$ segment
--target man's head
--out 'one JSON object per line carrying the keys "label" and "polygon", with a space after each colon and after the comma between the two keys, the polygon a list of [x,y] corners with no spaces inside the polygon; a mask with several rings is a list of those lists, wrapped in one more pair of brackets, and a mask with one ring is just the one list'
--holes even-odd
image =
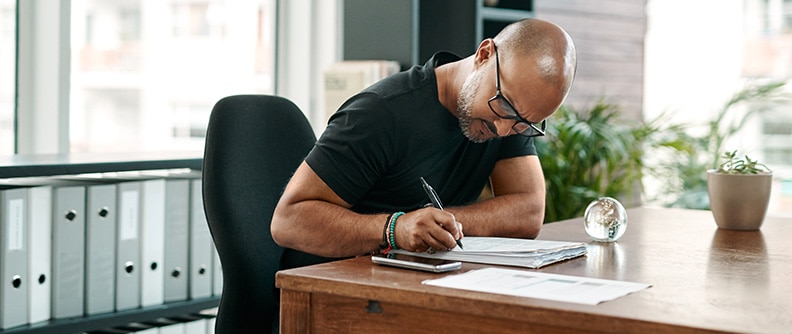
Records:
{"label": "man's head", "polygon": [[505,28],[493,39],[488,39],[482,42],[473,57],[473,70],[467,77],[459,93],[457,104],[457,111],[461,127],[466,137],[475,142],[482,142],[493,138],[516,134],[531,136],[543,135],[545,120],[561,106],[571,87],[576,67],[576,56],[574,44],[568,34],[555,24],[535,19],[526,19],[511,24]]}

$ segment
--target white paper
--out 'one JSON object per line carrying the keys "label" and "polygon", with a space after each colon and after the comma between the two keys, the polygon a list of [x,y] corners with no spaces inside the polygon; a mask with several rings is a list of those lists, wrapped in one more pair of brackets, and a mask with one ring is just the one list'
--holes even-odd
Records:
{"label": "white paper", "polygon": [[467,237],[463,238],[464,250],[458,247],[448,251],[426,252],[418,253],[401,250],[392,250],[392,252],[422,257],[491,264],[505,265],[532,268],[538,268],[561,261],[581,256],[587,254],[587,249],[585,243],[545,240],[538,240],[515,238],[485,237]]}
{"label": "white paper", "polygon": [[462,274],[452,275],[438,279],[426,280],[421,283],[428,285],[516,296],[592,305],[615,299],[652,286],[648,284],[552,274],[500,268],[485,268],[477,270],[472,270]]}

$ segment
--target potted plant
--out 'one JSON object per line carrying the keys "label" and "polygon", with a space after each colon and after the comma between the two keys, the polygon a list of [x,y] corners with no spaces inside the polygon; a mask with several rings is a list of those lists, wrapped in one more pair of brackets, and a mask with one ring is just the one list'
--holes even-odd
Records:
{"label": "potted plant", "polygon": [[707,174],[707,186],[711,211],[719,228],[737,230],[758,230],[763,223],[769,203],[772,181],[772,171],[765,165],[749,158],[746,154],[744,158],[739,158],[736,151],[723,153],[722,158],[726,160],[716,169],[709,170]]}
{"label": "potted plant", "polygon": [[735,133],[741,132],[745,124],[749,124],[751,119],[761,115],[765,112],[787,105],[792,97],[788,92],[786,81],[773,81],[769,82],[749,81],[744,87],[731,96],[712,118],[702,123],[678,123],[673,121],[674,113],[668,111],[647,122],[654,130],[647,145],[648,152],[644,157],[650,157],[651,161],[644,163],[651,182],[659,183],[659,188],[648,194],[647,199],[669,207],[709,210],[708,183],[708,169],[717,169],[725,145]]}

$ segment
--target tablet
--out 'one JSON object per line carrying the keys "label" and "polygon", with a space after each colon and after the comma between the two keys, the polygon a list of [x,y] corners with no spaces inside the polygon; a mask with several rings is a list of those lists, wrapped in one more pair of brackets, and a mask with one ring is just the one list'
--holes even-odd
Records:
{"label": "tablet", "polygon": [[461,262],[457,261],[449,260],[426,258],[402,254],[395,254],[391,253],[386,255],[376,255],[372,256],[372,262],[377,264],[402,268],[418,270],[438,273],[456,270],[461,268]]}

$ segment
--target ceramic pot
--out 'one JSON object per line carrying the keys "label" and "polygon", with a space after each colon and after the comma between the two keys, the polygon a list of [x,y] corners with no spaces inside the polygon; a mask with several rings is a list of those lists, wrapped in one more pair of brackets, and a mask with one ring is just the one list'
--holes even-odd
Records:
{"label": "ceramic pot", "polygon": [[710,207],[718,228],[734,230],[758,230],[763,223],[769,203],[772,183],[772,174],[768,173],[744,175],[726,174],[719,173],[715,170],[709,170],[707,176],[708,192],[710,203]]}

